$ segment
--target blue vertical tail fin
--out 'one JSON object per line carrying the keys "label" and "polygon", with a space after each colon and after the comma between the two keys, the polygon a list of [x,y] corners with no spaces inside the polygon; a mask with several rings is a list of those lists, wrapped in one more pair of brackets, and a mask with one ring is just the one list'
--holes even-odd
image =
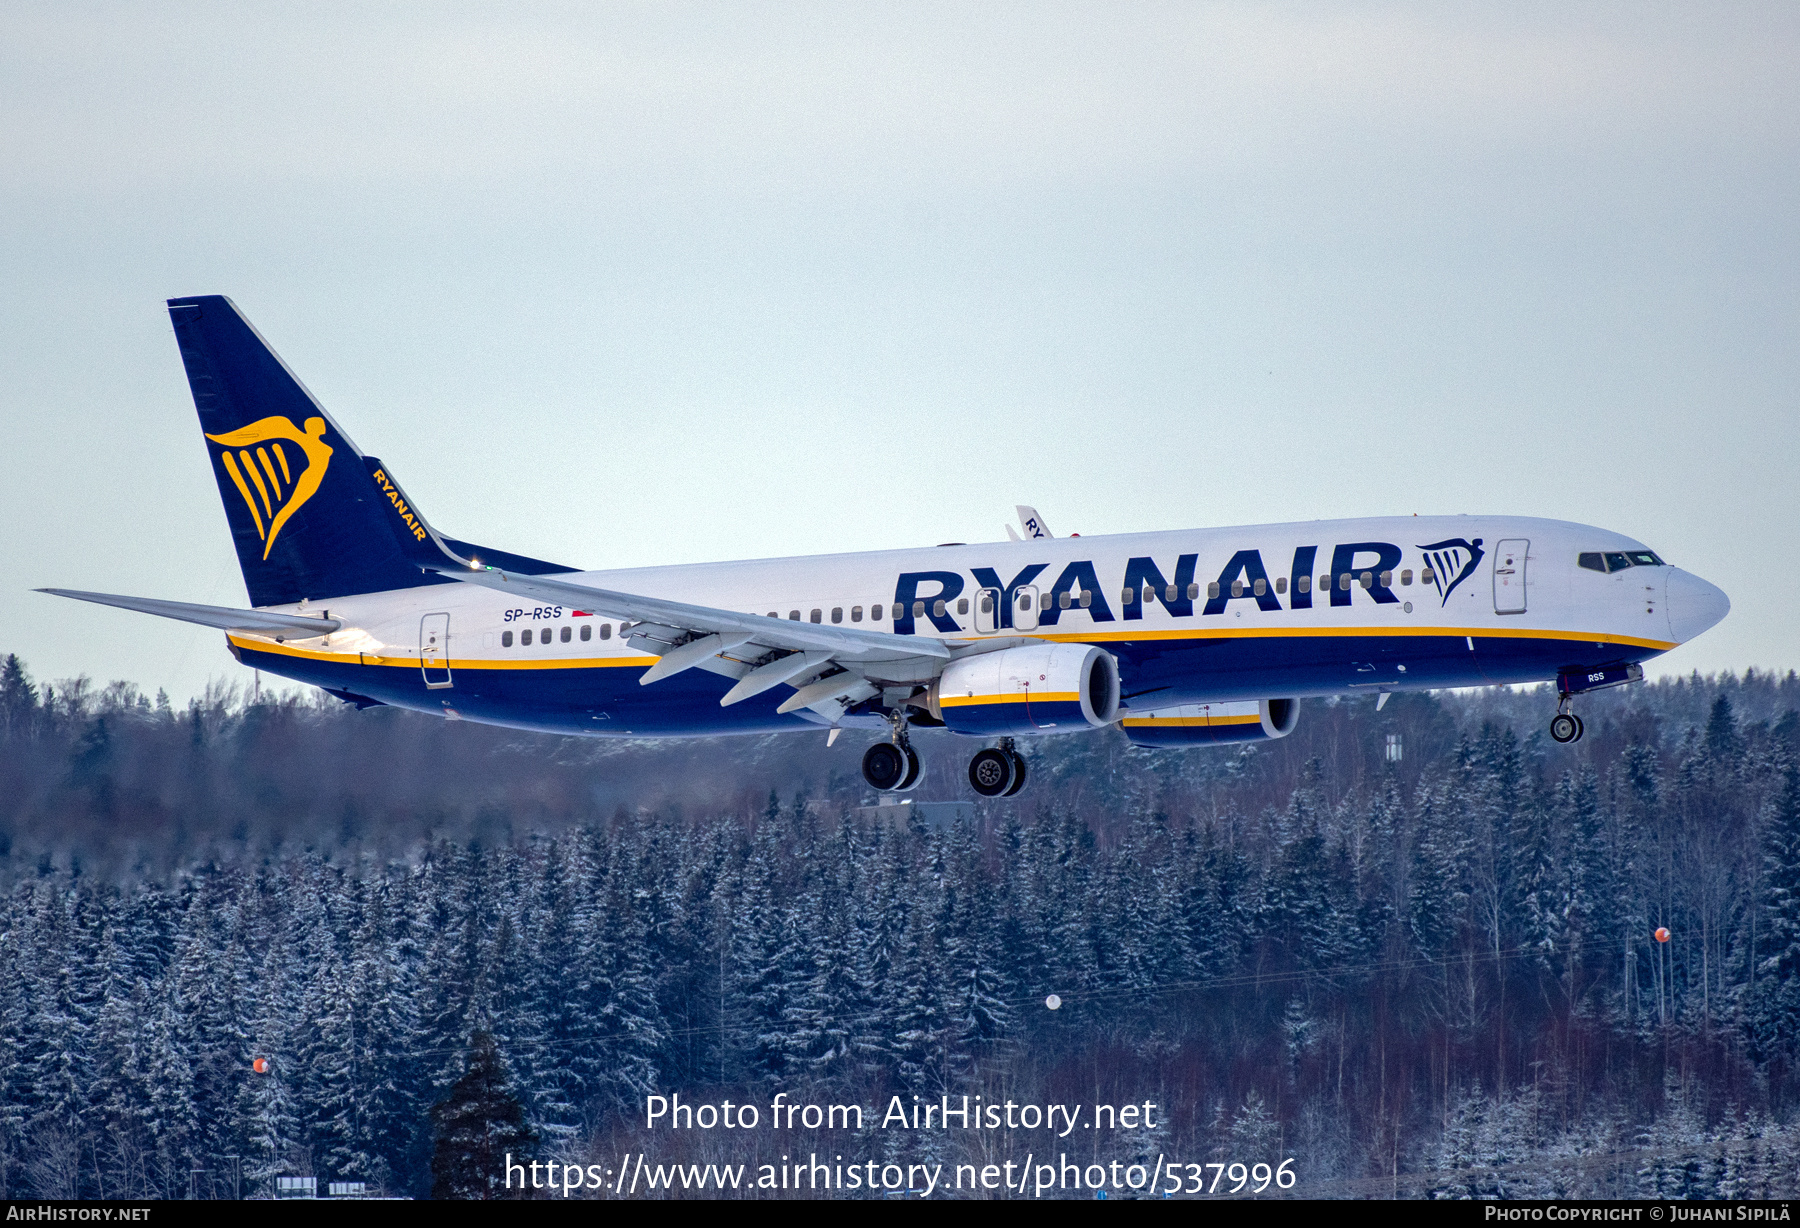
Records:
{"label": "blue vertical tail fin", "polygon": [[[421,564],[448,564],[444,543],[374,460],[367,459],[229,300],[221,295],[168,300],[169,310],[251,603],[259,607],[445,582],[421,572]],[[570,570],[532,560],[536,572]]]}

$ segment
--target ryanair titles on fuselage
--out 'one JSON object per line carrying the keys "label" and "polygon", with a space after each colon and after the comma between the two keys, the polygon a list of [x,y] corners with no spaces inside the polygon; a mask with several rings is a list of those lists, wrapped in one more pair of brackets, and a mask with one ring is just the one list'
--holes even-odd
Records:
{"label": "ryanair titles on fuselage", "polygon": [[[1035,616],[1038,628],[1056,626],[1065,612],[1079,610],[1096,623],[1142,620],[1149,600],[1160,603],[1171,617],[1223,616],[1233,601],[1252,601],[1262,611],[1313,609],[1315,600],[1333,607],[1351,606],[1358,589],[1378,604],[1397,604],[1403,599],[1393,591],[1404,551],[1393,543],[1369,541],[1334,545],[1328,569],[1315,573],[1321,546],[1300,545],[1273,579],[1260,549],[1236,550],[1210,583],[1196,584],[1199,553],[1181,553],[1167,576],[1152,556],[1130,557],[1117,586],[1103,588],[1093,560],[1067,562],[1046,590],[1041,587],[1052,565],[1034,562],[1007,579],[991,566],[969,569],[977,588],[998,592],[997,627],[1013,628],[1017,594],[1028,587],[1042,590]],[[968,590],[964,573],[945,570],[901,572],[895,587],[895,634],[915,634],[921,618],[942,634],[963,631],[952,606]],[[1481,539],[1456,539],[1416,546],[1431,559],[1452,559],[1457,570],[1452,576],[1424,565],[1420,581],[1443,602],[1474,572],[1484,556]]]}

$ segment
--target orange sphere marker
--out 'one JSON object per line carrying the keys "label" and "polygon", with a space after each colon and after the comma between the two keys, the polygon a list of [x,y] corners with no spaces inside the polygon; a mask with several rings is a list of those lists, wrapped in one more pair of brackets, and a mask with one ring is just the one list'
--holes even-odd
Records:
{"label": "orange sphere marker", "polygon": [[1667,943],[1670,939],[1670,931],[1665,927],[1660,927],[1655,930],[1654,935],[1655,939],[1660,943]]}
{"label": "orange sphere marker", "polygon": [[255,1073],[262,1074],[268,1073],[269,1065],[268,1059],[262,1057],[258,1057],[253,1060],[253,1069]]}

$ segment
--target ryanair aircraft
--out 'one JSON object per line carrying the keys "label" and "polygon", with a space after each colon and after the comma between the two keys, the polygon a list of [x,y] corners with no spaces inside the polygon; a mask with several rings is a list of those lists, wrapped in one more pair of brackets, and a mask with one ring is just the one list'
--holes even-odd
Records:
{"label": "ryanair aircraft", "polygon": [[1032,508],[1019,508],[1024,534],[991,544],[589,572],[444,535],[405,494],[390,465],[360,451],[226,297],[172,299],[168,305],[253,610],[55,589],[43,591],[220,628],[239,663],[317,686],[358,708],[385,703],[443,716],[568,735],[646,737],[864,728],[888,731],[863,757],[863,777],[878,791],[908,791],[922,778],[909,727],[943,727],[988,742],[968,766],[973,790],[987,797],[1017,794],[1026,774],[1014,738],[1119,726],[1139,746],[1177,747],[1283,738],[1295,727],[1301,698],[1429,689],[1555,681],[1558,706],[1549,730],[1558,743],[1582,737],[1574,696],[1642,678],[1641,664],[1714,626],[1730,608],[1723,592],[1632,539],[1604,529],[1551,520],[1486,516],[1379,518],[1057,539]]}

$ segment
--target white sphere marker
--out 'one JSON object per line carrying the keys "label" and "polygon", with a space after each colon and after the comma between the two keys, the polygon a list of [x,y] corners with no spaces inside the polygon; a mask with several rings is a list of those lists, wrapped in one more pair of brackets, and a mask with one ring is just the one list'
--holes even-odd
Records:
{"label": "white sphere marker", "polygon": [[1045,1000],[1045,1004],[1048,1009],[1052,1011],[1058,1010],[1063,1003],[1059,995],[1052,993]]}

